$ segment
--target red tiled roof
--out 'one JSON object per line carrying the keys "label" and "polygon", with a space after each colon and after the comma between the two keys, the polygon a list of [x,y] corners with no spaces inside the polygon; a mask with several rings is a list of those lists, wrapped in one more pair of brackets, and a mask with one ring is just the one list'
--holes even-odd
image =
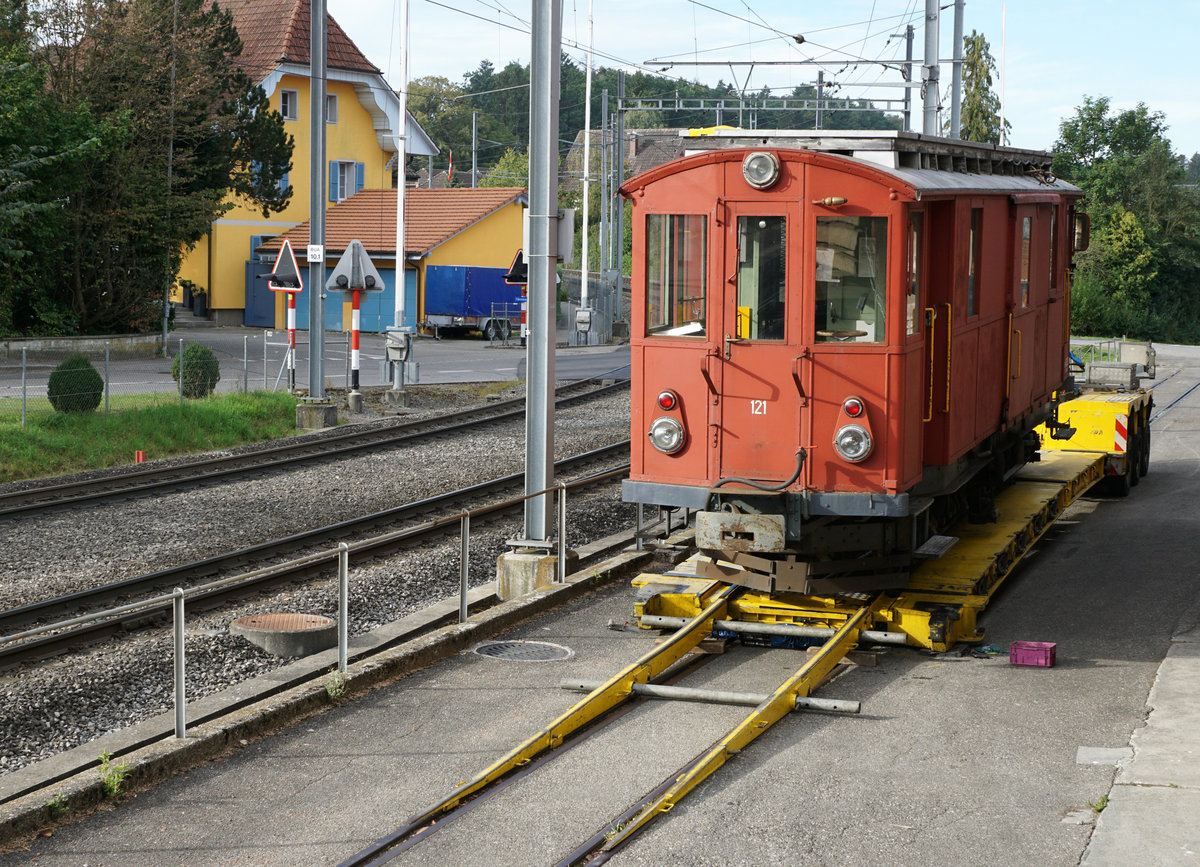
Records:
{"label": "red tiled roof", "polygon": [[[236,28],[243,43],[243,51],[238,63],[252,78],[262,79],[277,65],[284,62],[306,65],[310,64],[310,28],[311,16],[309,0],[215,0],[216,4],[232,12]],[[381,72],[362,53],[331,16],[327,16],[327,64],[328,68],[373,73]]]}
{"label": "red tiled roof", "polygon": [[[405,247],[408,254],[426,254],[455,235],[512,202],[525,196],[526,191],[519,187],[484,188],[409,189],[405,197]],[[396,190],[365,189],[327,209],[325,239],[327,260],[345,250],[353,239],[361,241],[369,254],[394,259],[396,246]],[[284,238],[290,240],[294,250],[303,250],[309,242],[309,221],[305,222],[268,241],[256,249],[260,254],[278,251]]]}

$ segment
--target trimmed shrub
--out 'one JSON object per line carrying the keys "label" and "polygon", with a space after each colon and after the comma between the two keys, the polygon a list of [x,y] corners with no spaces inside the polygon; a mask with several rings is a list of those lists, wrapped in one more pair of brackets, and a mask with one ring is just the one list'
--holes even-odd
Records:
{"label": "trimmed shrub", "polygon": [[211,348],[197,343],[192,343],[185,346],[181,357],[177,356],[172,363],[171,374],[176,383],[180,378],[180,361],[182,356],[184,375],[182,389],[184,398],[202,398],[211,394],[220,378],[218,361]]}
{"label": "trimmed shrub", "polygon": [[55,410],[60,413],[75,412],[90,412],[96,409],[102,400],[104,388],[103,378],[87,358],[79,353],[63,361],[50,375],[48,385],[48,397]]}

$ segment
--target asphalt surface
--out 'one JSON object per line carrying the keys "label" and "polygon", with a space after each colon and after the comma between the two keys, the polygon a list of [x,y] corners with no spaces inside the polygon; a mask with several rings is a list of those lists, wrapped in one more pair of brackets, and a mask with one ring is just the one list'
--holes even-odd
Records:
{"label": "asphalt surface", "polygon": [[[852,667],[819,694],[864,702],[856,718],[798,712],[767,732],[612,859],[618,865],[841,865],[862,864],[1117,865],[1188,864],[1200,857],[1200,570],[1195,566],[1200,507],[1200,390],[1155,423],[1151,472],[1126,500],[1091,496],[1070,509],[1008,583],[983,618],[988,644],[1005,650],[1014,639],[1057,642],[1057,665],[1049,669],[1012,667],[1006,656],[932,655],[908,649],[888,649],[875,667]],[[1,859],[0,865],[327,864],[346,858],[438,799],[566,709],[577,698],[557,688],[560,677],[603,678],[651,647],[655,634],[619,628],[632,614],[632,591],[620,582],[525,622],[504,636],[551,642],[572,650],[569,660],[534,663],[459,654],[262,741],[235,745],[232,753],[71,824]],[[512,865],[553,863],[742,718],[742,709],[682,703],[646,703],[396,860],[398,864]],[[733,647],[690,676],[686,685],[768,692],[804,662],[800,652]],[[1198,381],[1200,352],[1160,348],[1160,408]],[[1171,363],[1187,368],[1166,380]]]}

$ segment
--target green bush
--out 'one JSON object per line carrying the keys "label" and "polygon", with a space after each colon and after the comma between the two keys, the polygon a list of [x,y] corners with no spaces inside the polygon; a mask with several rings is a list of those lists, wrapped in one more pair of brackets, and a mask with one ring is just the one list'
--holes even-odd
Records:
{"label": "green bush", "polygon": [[201,398],[211,394],[220,378],[218,361],[211,348],[194,342],[185,346],[181,356],[177,356],[172,363],[171,374],[174,380],[178,382],[180,378],[180,359],[182,358],[184,373],[182,386],[183,396],[187,398]]}
{"label": "green bush", "polygon": [[50,375],[48,385],[48,397],[55,410],[60,413],[73,412],[90,412],[95,410],[102,400],[104,385],[103,379],[97,370],[85,356],[77,354],[71,356],[59,365]]}

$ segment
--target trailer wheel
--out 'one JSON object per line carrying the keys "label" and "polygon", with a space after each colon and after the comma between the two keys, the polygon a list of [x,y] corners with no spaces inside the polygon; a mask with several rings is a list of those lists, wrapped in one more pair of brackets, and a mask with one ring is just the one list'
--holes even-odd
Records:
{"label": "trailer wheel", "polygon": [[1139,475],[1144,476],[1148,474],[1150,461],[1151,429],[1148,424],[1143,426],[1141,442],[1141,447],[1139,453],[1138,467],[1137,471]]}
{"label": "trailer wheel", "polygon": [[1141,477],[1140,468],[1142,460],[1143,447],[1142,446],[1143,434],[1139,434],[1134,435],[1131,441],[1131,448],[1126,459],[1127,463],[1127,475],[1130,487],[1136,486],[1140,483]]}
{"label": "trailer wheel", "polygon": [[500,337],[500,328],[496,320],[492,319],[489,319],[483,331],[484,338],[490,341],[494,341]]}

